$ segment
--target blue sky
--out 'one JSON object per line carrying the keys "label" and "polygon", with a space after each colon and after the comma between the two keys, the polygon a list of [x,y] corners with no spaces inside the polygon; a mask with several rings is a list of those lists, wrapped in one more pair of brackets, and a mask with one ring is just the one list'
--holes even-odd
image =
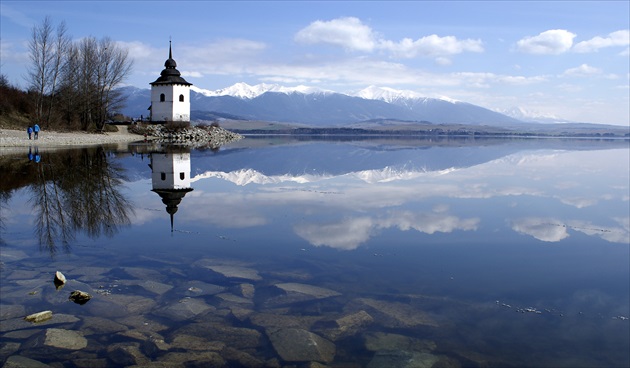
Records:
{"label": "blue sky", "polygon": [[1,70],[12,83],[24,86],[28,58],[27,45],[32,27],[49,15],[55,24],[64,21],[71,36],[76,39],[88,36],[109,37],[128,48],[134,61],[133,73],[125,83],[145,89],[157,78],[168,55],[169,37],[173,43],[173,56],[185,78],[199,88],[217,90],[241,81],[250,84],[275,83],[287,86],[305,85],[341,92],[355,91],[373,85],[417,92],[428,97],[447,97],[494,109],[517,107],[570,120],[625,125],[630,125],[630,57],[629,53],[630,1],[486,1],[346,1],[251,1],[1,1],[0,5]]}

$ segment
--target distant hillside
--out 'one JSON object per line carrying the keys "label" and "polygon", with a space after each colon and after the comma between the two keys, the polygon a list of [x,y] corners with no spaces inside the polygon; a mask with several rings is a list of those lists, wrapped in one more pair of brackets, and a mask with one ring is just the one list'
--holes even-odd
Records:
{"label": "distant hillside", "polygon": [[[197,89],[191,91],[191,107],[193,119],[201,119],[205,112],[212,112],[218,114],[225,114],[242,119],[308,124],[315,126],[340,126],[373,119],[394,119],[412,121],[428,121],[439,124],[507,125],[519,124],[520,120],[471,104],[440,99],[410,97],[389,102],[377,99],[371,99],[331,92],[312,90],[305,93],[298,90],[285,90],[284,92],[262,91],[258,94],[245,92],[241,89],[232,95],[228,94],[220,95]],[[122,112],[132,117],[146,116],[150,101],[150,89],[143,90],[132,87],[123,87],[123,91],[127,96],[127,105]]]}
{"label": "distant hillside", "polygon": [[[376,130],[384,132],[411,131],[451,134],[458,131],[468,134],[507,134],[512,131],[528,134],[594,136],[628,136],[628,128],[608,125],[566,122],[557,117],[536,115],[517,108],[501,113],[468,103],[446,98],[434,98],[422,97],[411,91],[399,91],[387,88],[371,86],[351,94],[343,94],[305,86],[291,87],[262,84],[254,86],[239,83],[230,87],[214,91],[200,89],[193,86],[191,90],[191,116],[193,120],[209,121],[220,120],[227,122],[238,129],[288,131],[299,128],[304,132],[306,128],[325,128],[327,133],[332,128],[363,130]],[[121,89],[126,98],[127,105],[122,112],[131,117],[147,116],[150,103],[150,90],[126,87]]]}

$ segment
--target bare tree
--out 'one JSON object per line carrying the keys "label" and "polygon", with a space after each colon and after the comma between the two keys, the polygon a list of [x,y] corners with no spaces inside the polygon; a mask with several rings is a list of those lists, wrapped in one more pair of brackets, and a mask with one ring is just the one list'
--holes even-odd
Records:
{"label": "bare tree", "polygon": [[109,115],[123,103],[121,95],[116,89],[128,76],[132,68],[132,62],[126,49],[122,48],[108,37],[99,40],[91,36],[72,43],[68,35],[65,23],[60,23],[55,30],[50,17],[46,17],[40,25],[33,27],[29,48],[31,61],[28,71],[29,89],[34,92],[35,100],[34,118],[42,124],[49,125],[53,117],[61,117],[64,125],[70,127],[77,122],[83,130],[93,129],[102,130]]}
{"label": "bare tree", "polygon": [[97,118],[95,122],[98,130],[102,130],[104,126],[105,121],[110,113],[122,102],[121,95],[115,89],[129,74],[132,67],[132,63],[128,56],[128,50],[120,48],[109,37],[101,39],[98,43],[98,62],[96,79],[97,91],[97,100],[99,105]]}
{"label": "bare tree", "polygon": [[77,112],[82,129],[86,130],[93,127],[101,131],[109,115],[123,102],[120,94],[116,89],[129,74],[132,67],[132,63],[128,56],[128,51],[119,47],[116,43],[107,37],[99,40],[93,37],[88,37],[69,47],[67,61],[64,71],[63,81],[67,114],[73,114],[73,110]]}
{"label": "bare tree", "polygon": [[50,71],[54,58],[54,53],[52,35],[53,29],[52,20],[48,16],[44,18],[41,24],[32,28],[32,34],[29,42],[30,62],[27,78],[31,89],[35,94],[35,119],[41,122],[43,117],[44,105],[44,98],[49,89],[50,75]]}
{"label": "bare tree", "polygon": [[79,71],[77,83],[78,91],[77,97],[80,102],[80,118],[82,129],[87,130],[93,124],[94,120],[95,109],[97,64],[97,40],[93,37],[89,37],[80,41],[78,48],[79,54]]}
{"label": "bare tree", "polygon": [[46,116],[46,121],[50,123],[53,106],[56,102],[56,90],[60,75],[62,73],[63,67],[66,62],[68,48],[71,43],[71,40],[67,33],[66,23],[62,21],[57,27],[56,37],[54,47],[54,54],[51,65],[50,78],[50,95],[48,109]]}

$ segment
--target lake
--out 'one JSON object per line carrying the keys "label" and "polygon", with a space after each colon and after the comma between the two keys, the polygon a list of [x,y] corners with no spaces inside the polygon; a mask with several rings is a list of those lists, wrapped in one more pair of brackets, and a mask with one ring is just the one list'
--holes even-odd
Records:
{"label": "lake", "polygon": [[[279,367],[292,366],[375,367],[624,367],[630,366],[630,152],[628,140],[580,139],[473,139],[252,136],[215,150],[142,143],[39,152],[40,162],[29,161],[27,148],[23,153],[0,156],[1,188],[0,361],[27,362],[31,359],[57,367],[176,366]],[[52,318],[36,323],[24,321],[25,315],[52,310]],[[91,294],[88,302],[76,303],[68,298],[75,289]],[[62,286],[52,282],[58,270],[67,278]]]}

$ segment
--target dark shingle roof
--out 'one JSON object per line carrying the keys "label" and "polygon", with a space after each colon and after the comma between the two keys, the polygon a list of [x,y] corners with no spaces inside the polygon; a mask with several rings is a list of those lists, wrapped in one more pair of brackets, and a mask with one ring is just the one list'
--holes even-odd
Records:
{"label": "dark shingle roof", "polygon": [[177,65],[175,61],[172,57],[172,49],[169,43],[169,58],[164,62],[165,69],[160,73],[160,77],[150,84],[153,85],[169,85],[174,84],[189,85],[193,84],[188,82],[183,78],[181,77],[181,73],[176,69]]}

